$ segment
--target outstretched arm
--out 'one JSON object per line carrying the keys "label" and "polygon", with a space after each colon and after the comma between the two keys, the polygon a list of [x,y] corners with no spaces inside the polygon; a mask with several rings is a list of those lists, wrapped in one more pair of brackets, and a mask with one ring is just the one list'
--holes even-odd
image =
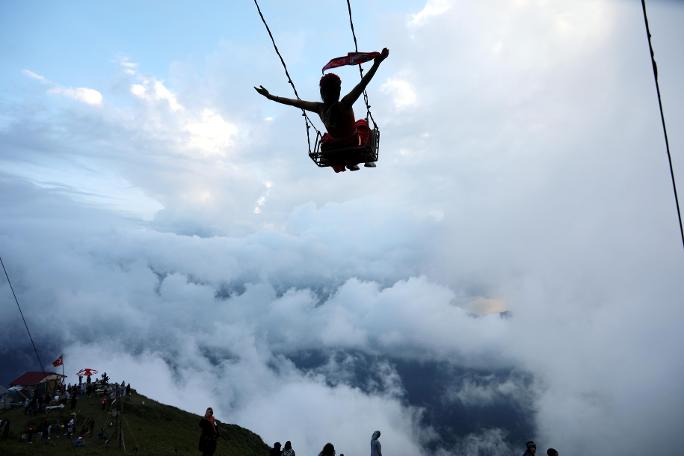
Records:
{"label": "outstretched arm", "polygon": [[381,55],[375,58],[373,65],[369,71],[364,75],[362,79],[346,96],[342,98],[341,102],[349,106],[353,105],[366,88],[368,84],[375,74],[380,64],[389,54],[389,50],[385,48],[381,51]]}
{"label": "outstretched arm", "polygon": [[306,101],[299,99],[293,99],[271,95],[265,87],[260,86],[254,88],[257,92],[270,100],[283,104],[296,107],[302,109],[309,111],[318,113],[321,103],[315,102]]}

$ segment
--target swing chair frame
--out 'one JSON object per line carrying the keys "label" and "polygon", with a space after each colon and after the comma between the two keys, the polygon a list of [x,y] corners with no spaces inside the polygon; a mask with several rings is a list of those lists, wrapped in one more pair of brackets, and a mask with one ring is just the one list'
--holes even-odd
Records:
{"label": "swing chair frame", "polygon": [[319,167],[328,167],[334,164],[342,163],[346,166],[356,165],[360,163],[364,163],[377,162],[379,155],[380,132],[379,128],[375,125],[366,143],[356,146],[336,147],[323,151],[321,147],[321,135],[319,131],[316,136],[313,149],[309,148],[309,156],[314,163]]}

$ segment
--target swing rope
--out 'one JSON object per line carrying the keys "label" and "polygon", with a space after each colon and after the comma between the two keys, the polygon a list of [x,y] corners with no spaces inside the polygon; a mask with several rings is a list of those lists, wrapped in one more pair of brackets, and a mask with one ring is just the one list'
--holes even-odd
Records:
{"label": "swing rope", "polygon": [[18,300],[7,271],[1,257],[0,258],[0,264],[3,270],[12,294],[14,298],[29,338],[40,369],[40,372],[44,372],[44,365],[41,359],[31,334],[27,323]]}
{"label": "swing rope", "polygon": [[[355,29],[352,17],[352,12],[351,7],[350,0],[347,0],[347,6],[350,24],[351,29],[353,37],[355,48],[355,52],[358,52],[357,38],[355,34]],[[373,127],[377,129],[377,125],[372,115],[370,108],[369,99],[366,91],[364,88],[363,95],[365,104],[367,110],[366,119],[370,118],[373,123]],[[363,78],[363,69],[360,63],[358,66],[361,79]]]}
{"label": "swing rope", "polygon": [[[284,60],[276,44],[274,37],[263,15],[257,0],[253,0],[261,20],[265,27],[272,42],[275,51],[278,56],[283,67],[288,81],[292,88],[297,99],[301,100]],[[305,119],[307,139],[309,150],[311,152],[310,128],[313,128],[317,132],[317,137],[320,136],[320,131],[315,126],[308,116],[305,110],[302,108],[302,115]]]}
{"label": "swing rope", "polygon": [[683,248],[684,246],[684,229],[682,224],[682,220],[673,166],[667,133],[663,107],[659,85],[657,67],[654,55],[654,52],[651,40],[651,34],[648,21],[646,9],[645,0],[641,0],[644,19],[649,47],[652,66],[656,88],[661,119],[663,130],[671,177],[679,224],[679,226]]}

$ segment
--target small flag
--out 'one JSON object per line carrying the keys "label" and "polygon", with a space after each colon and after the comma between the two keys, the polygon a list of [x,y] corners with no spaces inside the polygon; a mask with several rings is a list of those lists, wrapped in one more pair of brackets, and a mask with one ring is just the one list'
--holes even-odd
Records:
{"label": "small flag", "polygon": [[63,355],[60,355],[59,357],[52,362],[53,367],[57,367],[61,365],[63,365]]}

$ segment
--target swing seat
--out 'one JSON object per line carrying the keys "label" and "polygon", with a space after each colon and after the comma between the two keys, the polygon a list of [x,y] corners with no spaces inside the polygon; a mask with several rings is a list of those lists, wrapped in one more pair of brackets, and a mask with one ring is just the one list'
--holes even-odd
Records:
{"label": "swing seat", "polygon": [[310,157],[318,167],[332,167],[336,168],[357,165],[361,163],[373,163],[378,161],[380,132],[376,125],[372,130],[368,130],[370,134],[363,135],[357,134],[358,140],[358,144],[346,145],[340,145],[330,144],[325,141],[325,137],[317,136],[313,152],[308,153]]}

